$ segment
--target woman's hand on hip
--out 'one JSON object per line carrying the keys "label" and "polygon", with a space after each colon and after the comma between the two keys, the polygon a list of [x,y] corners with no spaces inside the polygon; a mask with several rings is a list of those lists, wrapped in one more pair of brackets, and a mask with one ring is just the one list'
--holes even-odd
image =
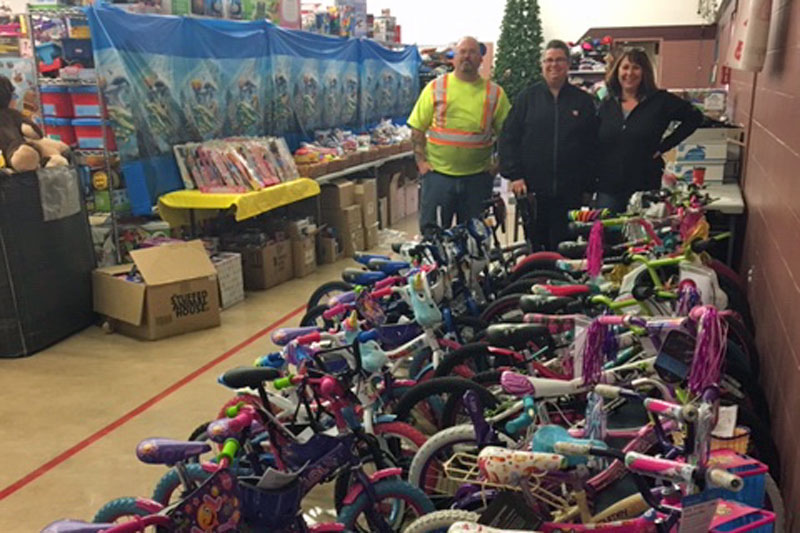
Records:
{"label": "woman's hand on hip", "polygon": [[519,179],[511,182],[511,191],[517,196],[523,196],[527,194],[527,188],[526,183],[524,179]]}

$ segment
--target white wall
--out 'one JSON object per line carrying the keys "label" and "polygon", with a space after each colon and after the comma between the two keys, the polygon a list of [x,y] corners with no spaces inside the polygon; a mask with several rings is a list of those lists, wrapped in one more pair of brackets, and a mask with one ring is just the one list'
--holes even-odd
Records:
{"label": "white wall", "polygon": [[[688,24],[699,24],[704,22],[697,14],[698,0],[539,0],[540,13],[545,41],[556,38],[568,41],[577,40],[589,27],[610,27]],[[473,35],[480,40],[496,42],[499,36],[505,2],[501,0],[368,0],[368,11],[374,14],[380,13],[381,8],[390,8],[402,27],[402,40],[407,43],[428,44],[445,44],[455,41],[463,35]]]}

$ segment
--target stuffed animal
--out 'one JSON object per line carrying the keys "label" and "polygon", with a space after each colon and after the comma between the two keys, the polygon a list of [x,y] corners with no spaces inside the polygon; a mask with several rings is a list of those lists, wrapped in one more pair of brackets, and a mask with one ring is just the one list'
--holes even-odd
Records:
{"label": "stuffed animal", "polygon": [[0,153],[5,161],[5,165],[16,172],[24,172],[38,169],[43,162],[47,167],[67,165],[67,161],[64,155],[68,150],[68,145],[59,141],[45,138],[38,126],[15,109],[9,107],[14,95],[14,87],[11,81],[5,76],[0,76]]}

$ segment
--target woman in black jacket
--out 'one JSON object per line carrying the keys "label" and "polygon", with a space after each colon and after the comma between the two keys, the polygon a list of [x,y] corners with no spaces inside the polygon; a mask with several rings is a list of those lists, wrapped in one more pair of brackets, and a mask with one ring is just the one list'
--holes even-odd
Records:
{"label": "woman in black jacket", "polygon": [[[660,189],[664,165],[662,154],[679,144],[695,131],[703,121],[702,113],[690,103],[656,86],[653,68],[646,53],[638,48],[624,51],[617,60],[606,81],[609,94],[599,107],[597,203],[599,207],[607,207],[617,212],[624,212],[630,195],[637,190]],[[668,137],[662,137],[672,121],[677,121],[681,124]]]}

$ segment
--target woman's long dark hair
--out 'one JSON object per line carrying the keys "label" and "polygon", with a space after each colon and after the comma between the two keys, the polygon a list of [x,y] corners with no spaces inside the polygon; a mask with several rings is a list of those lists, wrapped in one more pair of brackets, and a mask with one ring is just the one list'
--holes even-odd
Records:
{"label": "woman's long dark hair", "polygon": [[622,95],[622,89],[619,80],[619,71],[621,63],[626,59],[640,67],[642,71],[642,79],[637,92],[638,98],[659,90],[655,80],[654,70],[651,62],[647,54],[644,50],[637,48],[625,49],[615,61],[613,69],[608,74],[606,78],[606,85],[609,91],[620,99]]}

